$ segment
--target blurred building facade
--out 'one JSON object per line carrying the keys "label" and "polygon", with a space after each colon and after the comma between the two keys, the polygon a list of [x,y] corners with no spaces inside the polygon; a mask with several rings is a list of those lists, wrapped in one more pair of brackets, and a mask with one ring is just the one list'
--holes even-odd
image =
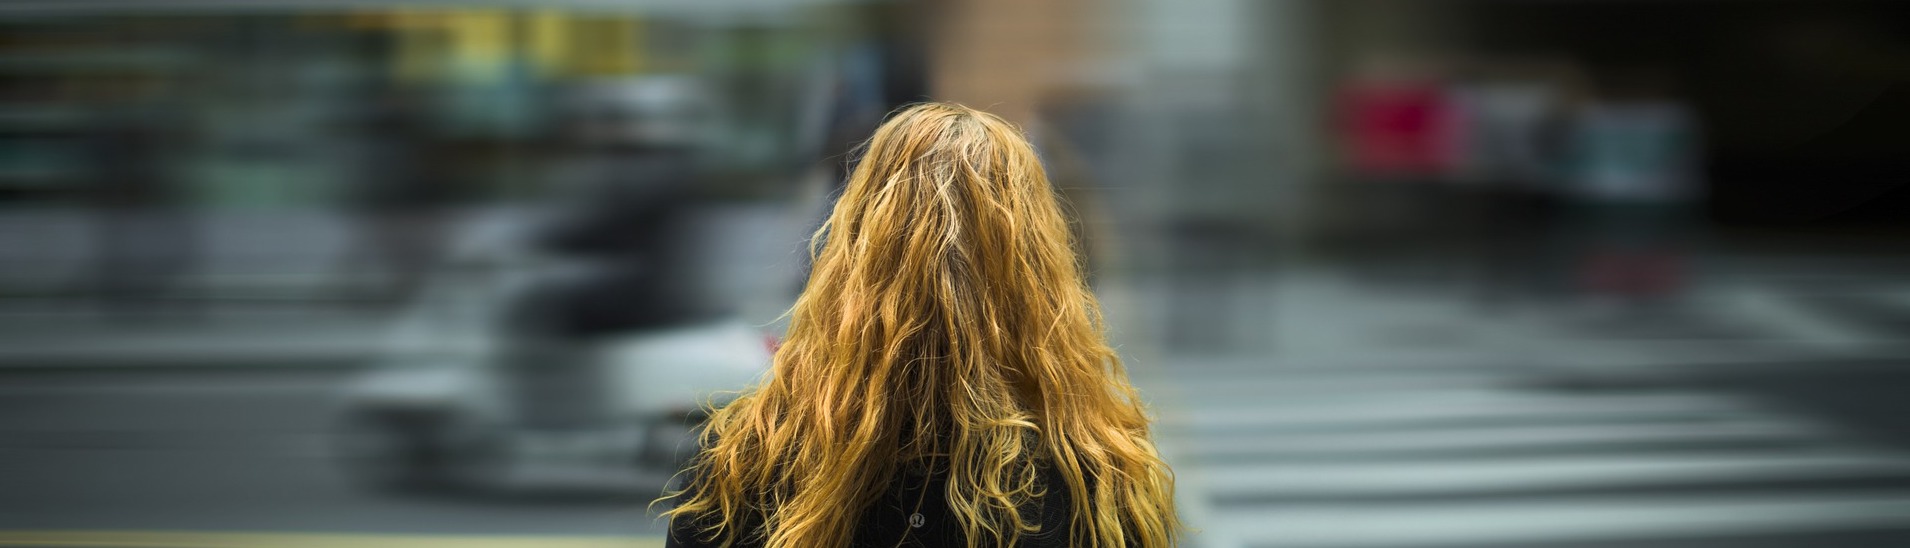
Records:
{"label": "blurred building facade", "polygon": [[[564,120],[587,116],[629,120],[644,114],[626,84],[665,79],[695,82],[711,105],[691,128],[712,174],[704,193],[737,199],[787,196],[791,166],[809,162],[796,129],[814,58],[839,39],[810,22],[827,17],[790,15],[806,5],[766,5],[748,9],[706,9],[671,5],[600,9],[537,5],[467,8],[449,5],[392,9],[374,5],[275,3],[209,6],[189,3],[7,6],[5,169],[0,171],[9,237],[4,250],[9,291],[30,295],[95,292],[74,274],[119,262],[164,281],[174,295],[329,292],[355,274],[377,275],[350,263],[355,260],[385,261],[380,255],[431,257],[429,241],[446,236],[450,226],[509,217],[511,210],[549,193],[549,167],[563,151]],[[398,244],[395,250],[358,249],[365,238]],[[573,105],[595,101],[600,112],[572,113]],[[632,97],[628,100],[590,98],[592,94]],[[143,233],[136,242],[116,234]]]}

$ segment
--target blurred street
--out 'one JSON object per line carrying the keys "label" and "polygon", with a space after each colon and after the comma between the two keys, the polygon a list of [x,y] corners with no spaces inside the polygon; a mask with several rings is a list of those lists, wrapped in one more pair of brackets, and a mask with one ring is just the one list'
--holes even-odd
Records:
{"label": "blurred street", "polygon": [[[331,447],[337,396],[355,368],[285,367],[263,362],[251,367],[174,371],[9,370],[1,372],[0,455],[0,530],[148,530],[433,535],[512,535],[533,537],[654,536],[660,530],[643,508],[662,487],[660,479],[595,482],[595,488],[458,497],[390,497],[354,486],[336,470]],[[18,544],[15,536],[0,531],[0,543]]]}
{"label": "blurred street", "polygon": [[[1205,546],[1306,547],[1759,547],[1880,546],[1910,543],[1910,411],[1910,361],[1903,358],[1910,285],[1892,276],[1832,283],[1756,277],[1704,284],[1716,293],[1692,297],[1710,305],[1614,319],[1534,306],[1514,312],[1485,312],[1432,279],[1357,284],[1344,270],[1303,268],[1242,278],[1241,284],[1195,290],[1229,292],[1231,305],[1152,319],[1221,333],[1243,352],[1165,353],[1132,366],[1160,409],[1162,435]],[[1271,303],[1274,316],[1266,332],[1227,334],[1230,313]]]}
{"label": "blurred street", "polygon": [[1795,548],[1910,546],[1910,185],[1910,4],[1877,0],[1539,2],[1522,0],[875,0],[381,2],[274,0],[0,0],[0,547],[658,547],[662,539],[652,502],[681,463],[704,409],[765,374],[810,267],[805,247],[884,114],[916,101],[951,101],[994,112],[1025,130],[1074,223],[1074,243],[1106,314],[1113,342],[1156,415],[1156,441],[1176,471],[1190,548]]}
{"label": "blurred street", "polygon": [[[1910,374],[1901,322],[1910,321],[1910,288],[1892,277],[1801,284],[1793,277],[1752,276],[1711,284],[1704,313],[1633,317],[1623,322],[1534,305],[1513,313],[1487,312],[1443,289],[1437,273],[1362,282],[1339,267],[1314,266],[1241,274],[1224,283],[1183,284],[1171,276],[1115,279],[1103,292],[1118,333],[1174,333],[1143,322],[1167,322],[1204,336],[1191,342],[1129,335],[1121,340],[1131,368],[1156,405],[1161,433],[1203,546],[1349,547],[1466,546],[1784,547],[1892,545],[1910,540],[1910,411]],[[154,353],[145,367],[128,362],[12,363],[1,374],[1,530],[169,530],[431,535],[498,535],[570,542],[597,536],[653,537],[659,530],[644,507],[663,479],[605,471],[549,474],[517,489],[472,495],[392,497],[355,488],[338,472],[329,452],[339,395],[366,358],[185,364]],[[1171,306],[1185,301],[1226,303],[1196,311]]]}
{"label": "blurred street", "polygon": [[[281,257],[227,262],[276,269],[237,287],[278,299],[246,295],[189,298],[128,318],[54,296],[17,297],[0,305],[0,483],[0,545],[368,546],[661,546],[661,524],[650,507],[671,475],[664,470],[631,470],[627,462],[559,448],[554,459],[515,468],[500,484],[477,490],[396,495],[359,485],[340,468],[340,435],[353,387],[390,356],[397,314],[353,299],[335,275],[313,275],[315,258],[339,249],[310,219],[290,230],[278,229],[306,245],[265,250]],[[774,324],[786,300],[797,237],[783,226],[790,212],[777,206],[704,211],[702,224],[726,245],[714,247],[718,283],[737,310],[766,325]],[[481,233],[513,224],[509,214],[477,214],[466,231]],[[43,225],[29,232],[58,234]]]}

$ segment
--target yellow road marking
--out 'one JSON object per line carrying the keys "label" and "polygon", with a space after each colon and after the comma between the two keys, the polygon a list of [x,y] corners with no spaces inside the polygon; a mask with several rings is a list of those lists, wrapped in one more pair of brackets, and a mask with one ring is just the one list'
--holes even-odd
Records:
{"label": "yellow road marking", "polygon": [[99,548],[354,548],[359,547],[404,548],[662,548],[664,539],[657,537],[511,536],[299,533],[257,533],[158,531],[0,531],[0,546],[88,547]]}

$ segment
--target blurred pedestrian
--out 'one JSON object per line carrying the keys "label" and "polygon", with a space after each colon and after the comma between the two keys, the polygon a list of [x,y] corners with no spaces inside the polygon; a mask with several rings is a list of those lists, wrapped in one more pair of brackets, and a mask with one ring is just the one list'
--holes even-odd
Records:
{"label": "blurred pedestrian", "polygon": [[1084,140],[1093,136],[1082,135],[1083,126],[1097,121],[1081,119],[1105,116],[1105,112],[1096,111],[1096,94],[1086,90],[1070,90],[1052,94],[1036,109],[1038,119],[1027,128],[1030,140],[1036,148],[1062,205],[1074,219],[1072,235],[1083,266],[1085,278],[1093,285],[1101,279],[1101,270],[1117,262],[1115,244],[1103,197],[1105,181],[1093,164],[1093,151]]}
{"label": "blurred pedestrian", "polygon": [[1548,284],[1548,239],[1556,208],[1559,164],[1563,159],[1562,136],[1569,124],[1568,81],[1570,71],[1567,65],[1542,61],[1484,59],[1476,62],[1466,78],[1456,82],[1452,94],[1461,114],[1459,180],[1469,196],[1463,218],[1472,230],[1467,234],[1476,258],[1476,295],[1481,306],[1493,307],[1544,293]]}
{"label": "blurred pedestrian", "polygon": [[183,129],[171,115],[176,111],[163,102],[164,82],[149,76],[133,76],[101,84],[101,88],[93,90],[100,101],[94,130],[88,134],[86,150],[92,170],[91,189],[96,211],[94,293],[111,313],[123,318],[155,312],[179,287],[179,282],[192,270],[197,253],[198,227],[186,206],[187,193],[169,165]]}
{"label": "blurred pedestrian", "polygon": [[790,313],[791,325],[768,378],[713,414],[683,491],[674,494],[667,546],[965,546],[969,545],[1159,547],[1175,545],[1181,530],[1173,501],[1173,476],[1154,448],[1146,415],[1104,333],[1095,299],[1076,264],[1068,223],[1032,146],[1014,127],[991,114],[937,102],[903,110],[877,129],[829,221],[807,287]]}
{"label": "blurred pedestrian", "polygon": [[1463,224],[1455,220],[1460,201],[1451,180],[1459,164],[1459,110],[1449,87],[1447,66],[1418,56],[1384,55],[1369,59],[1337,92],[1337,120],[1345,165],[1351,176],[1358,206],[1376,226],[1370,242],[1399,250],[1425,249],[1447,244]]}
{"label": "blurred pedestrian", "polygon": [[692,226],[699,174],[697,137],[707,114],[700,101],[703,90],[689,77],[654,75],[630,81],[613,81],[581,87],[568,97],[571,109],[564,117],[566,147],[552,179],[558,195],[537,235],[539,249],[571,260],[571,276],[526,295],[516,325],[528,331],[570,338],[678,325],[713,316],[719,311],[700,281],[708,275],[702,270]]}
{"label": "blurred pedestrian", "polygon": [[374,96],[364,116],[360,134],[368,153],[361,176],[348,196],[348,208],[356,218],[355,243],[347,260],[371,273],[376,281],[368,302],[389,305],[413,296],[442,254],[451,205],[456,191],[451,146],[434,129],[426,90],[403,84],[386,84]]}
{"label": "blurred pedestrian", "polygon": [[1574,128],[1572,172],[1578,229],[1578,284],[1595,300],[1629,307],[1668,302],[1678,293],[1688,276],[1682,238],[1687,233],[1692,204],[1702,191],[1698,125],[1693,110],[1671,92],[1668,76],[1654,70],[1616,74],[1593,101],[1578,113]]}

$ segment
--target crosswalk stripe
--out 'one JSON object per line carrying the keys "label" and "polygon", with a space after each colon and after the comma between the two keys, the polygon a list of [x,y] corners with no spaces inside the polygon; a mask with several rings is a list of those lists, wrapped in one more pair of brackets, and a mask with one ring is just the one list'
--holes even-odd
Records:
{"label": "crosswalk stripe", "polygon": [[1183,453],[1194,458],[1240,454],[1272,458],[1346,453],[1389,454],[1447,450],[1484,450],[1575,445],[1746,440],[1799,440],[1828,442],[1835,438],[1828,428],[1798,421],[1764,418],[1693,423],[1637,424],[1572,424],[1494,428],[1460,426],[1409,431],[1305,432],[1274,436],[1218,436],[1188,444]]}
{"label": "crosswalk stripe", "polygon": [[1376,351],[1323,356],[1274,354],[1249,360],[1216,360],[1204,363],[1198,359],[1178,360],[1170,364],[1145,362],[1129,364],[1139,378],[1176,382],[1191,380],[1226,380],[1263,376],[1273,378],[1336,377],[1358,376],[1375,377],[1410,376],[1476,376],[1482,373],[1499,372],[1528,362],[1506,360],[1505,352],[1471,350],[1442,352],[1416,349],[1406,353]]}
{"label": "crosswalk stripe", "polygon": [[1315,548],[1418,547],[1470,546],[1558,541],[1615,541],[1676,535],[1773,533],[1875,526],[1898,527],[1910,526],[1910,497],[1875,495],[1820,495],[1762,498],[1732,497],[1613,497],[1570,499],[1396,504],[1313,505],[1226,511],[1214,521],[1251,546],[1289,546]]}
{"label": "crosswalk stripe", "polygon": [[1831,348],[1848,348],[1862,343],[1862,337],[1856,336],[1851,327],[1810,309],[1790,295],[1752,286],[1720,290],[1720,305],[1728,307],[1737,317],[1790,339]]}
{"label": "crosswalk stripe", "polygon": [[1571,396],[1513,393],[1462,393],[1456,394],[1404,395],[1388,398],[1383,406],[1371,401],[1280,402],[1242,401],[1230,406],[1208,406],[1164,412],[1159,421],[1165,429],[1176,429],[1186,433],[1233,429],[1266,429],[1397,424],[1402,426],[1441,421],[1511,418],[1534,423],[1559,420],[1590,419],[1618,420],[1655,419],[1665,420],[1737,416],[1751,411],[1746,404],[1728,398],[1705,394],[1670,394]]}
{"label": "crosswalk stripe", "polygon": [[1705,399],[1742,407],[1743,401],[1713,394],[1690,392],[1662,392],[1647,394],[1627,394],[1584,392],[1578,393],[1520,389],[1486,385],[1470,385],[1397,391],[1371,390],[1328,391],[1322,390],[1283,390],[1246,397],[1228,398],[1212,395],[1190,401],[1176,402],[1176,408],[1184,414],[1233,415],[1241,411],[1258,412],[1332,410],[1356,408],[1510,404],[1519,405],[1534,402],[1577,402],[1691,399]]}
{"label": "crosswalk stripe", "polygon": [[1354,463],[1320,462],[1273,465],[1215,465],[1207,467],[1203,475],[1211,481],[1204,487],[1209,495],[1217,497],[1270,493],[1291,498],[1361,495],[1390,496],[1542,490],[1593,487],[1675,485],[1706,482],[1777,478],[1835,478],[1885,474],[1910,475],[1910,461],[1899,455],[1855,453],[1837,454],[1726,454],[1628,455],[1471,459],[1463,461],[1424,461],[1404,460]]}
{"label": "crosswalk stripe", "polygon": [[1353,394],[1385,394],[1403,392],[1464,390],[1485,388],[1490,381],[1504,382],[1509,379],[1505,373],[1489,374],[1481,372],[1467,375],[1429,375],[1353,376],[1333,378],[1251,378],[1181,380],[1170,384],[1158,383],[1144,386],[1164,391],[1199,396],[1188,403],[1222,403],[1243,398],[1252,398],[1264,401],[1277,401],[1297,397],[1329,397]]}

